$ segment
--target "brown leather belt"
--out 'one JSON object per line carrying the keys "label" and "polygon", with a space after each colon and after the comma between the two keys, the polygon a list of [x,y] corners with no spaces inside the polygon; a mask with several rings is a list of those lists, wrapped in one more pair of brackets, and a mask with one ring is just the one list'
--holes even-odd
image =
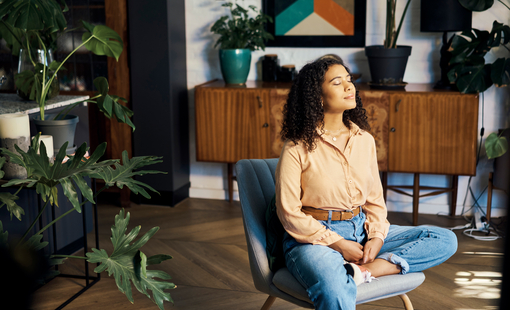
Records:
{"label": "brown leather belt", "polygon": [[[338,221],[349,220],[356,216],[360,213],[361,207],[354,208],[356,209],[345,211],[333,211],[331,221]],[[328,221],[329,211],[317,209],[312,207],[303,206],[301,210],[306,214],[312,215],[311,216],[316,219],[319,220]]]}

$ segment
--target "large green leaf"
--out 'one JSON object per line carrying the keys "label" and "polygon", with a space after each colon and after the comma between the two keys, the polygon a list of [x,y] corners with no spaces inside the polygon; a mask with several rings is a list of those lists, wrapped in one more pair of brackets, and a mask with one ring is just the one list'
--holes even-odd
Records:
{"label": "large green leaf", "polygon": [[504,87],[509,85],[510,83],[510,58],[498,58],[491,66],[491,78],[494,84],[498,87]]}
{"label": "large green leaf", "polygon": [[[63,15],[61,6],[54,0],[4,0],[0,2],[0,19],[7,15],[6,21],[15,28],[19,28],[26,31],[29,30],[41,30],[51,28],[57,28],[61,30],[65,29],[67,25],[65,17]],[[64,10],[68,7],[65,5]]]}
{"label": "large green leaf", "polygon": [[4,39],[11,51],[13,55],[18,56],[21,48],[22,48],[22,39],[24,35],[23,30],[13,27],[4,21],[0,21],[0,36]]}
{"label": "large green leaf", "polygon": [[[488,31],[481,31],[477,29],[472,29],[467,31],[463,31],[460,35],[456,35],[453,37],[451,45],[448,50],[454,56],[463,53],[467,56],[469,56],[473,53],[484,54],[491,48],[488,45],[489,35],[490,35]],[[452,63],[456,63],[451,61],[450,61]]]}
{"label": "large green leaf", "polygon": [[493,6],[494,0],[458,0],[461,5],[467,9],[471,11],[484,11]]}
{"label": "large green leaf", "polygon": [[128,157],[127,151],[123,151],[122,156],[122,164],[118,163],[115,163],[115,168],[109,167],[105,167],[97,171],[92,177],[104,180],[107,187],[116,186],[122,189],[126,185],[133,193],[140,194],[150,200],[150,196],[144,188],[144,187],[154,192],[158,193],[155,189],[144,183],[133,179],[134,176],[141,176],[147,174],[158,174],[162,173],[166,174],[166,172],[151,170],[134,171],[144,166],[162,162],[161,157],[151,156],[146,156],[134,157],[130,160]]}
{"label": "large green leaf", "polygon": [[450,82],[455,82],[460,92],[465,93],[470,93],[483,92],[488,89],[492,85],[491,74],[491,65],[489,64],[481,65],[459,65],[455,66],[449,71],[448,75]]}
{"label": "large green leaf", "polygon": [[106,149],[106,143],[100,144],[88,160],[83,157],[88,148],[85,142],[76,150],[75,156],[70,156],[69,160],[63,163],[63,160],[66,155],[67,141],[60,149],[54,161],[54,164],[50,164],[44,144],[40,145],[40,154],[37,154],[37,150],[32,145],[26,153],[17,147],[18,155],[4,149],[0,149],[6,154],[11,156],[11,161],[20,164],[27,169],[28,179],[24,180],[12,180],[2,186],[8,186],[25,182],[29,183],[27,187],[33,186],[37,182],[37,191],[45,198],[49,198],[52,203],[56,201],[57,193],[54,189],[57,184],[62,184],[63,192],[79,213],[81,210],[75,183],[79,187],[87,200],[94,203],[90,188],[85,181],[84,178],[116,163],[116,160],[109,160],[97,162],[104,153]]}
{"label": "large green leaf", "polygon": [[499,157],[506,153],[508,149],[508,142],[506,138],[501,136],[499,136],[495,133],[491,133],[486,139],[485,144],[485,148],[488,158],[491,159]]}
{"label": "large green leaf", "polygon": [[496,47],[502,44],[504,45],[508,43],[510,40],[510,27],[501,23],[500,23],[495,20],[493,23],[493,27],[489,36],[488,41],[488,45],[492,47]]}
{"label": "large green leaf", "polygon": [[117,121],[128,124],[135,131],[135,126],[130,119],[133,115],[133,111],[128,108],[120,103],[120,101],[127,103],[126,99],[113,95],[108,95],[109,89],[109,85],[107,79],[103,77],[96,77],[93,83],[99,92],[101,96],[97,100],[96,104],[97,104],[99,109],[109,118],[114,117]]}
{"label": "large green leaf", "polygon": [[2,208],[4,204],[7,206],[7,209],[10,214],[11,221],[13,215],[19,220],[21,221],[21,216],[25,214],[23,208],[16,204],[15,200],[19,199],[18,197],[10,193],[6,192],[2,192],[1,194],[0,192],[0,208]]}
{"label": "large green leaf", "polygon": [[92,26],[92,25],[82,20],[84,26],[87,31],[82,36],[82,41],[85,42],[90,39],[85,45],[86,48],[92,52],[97,55],[105,55],[110,57],[114,57],[118,61],[123,49],[123,42],[120,36],[115,31],[108,27],[103,25]]}
{"label": "large green leaf", "polygon": [[[129,223],[130,213],[125,214],[123,208],[119,214],[115,216],[115,223],[111,229],[112,235],[111,239],[114,250],[110,257],[104,249],[99,250],[94,248],[86,254],[89,263],[102,263],[93,270],[98,273],[102,272],[106,270],[109,276],[113,274],[116,283],[120,291],[124,293],[128,299],[133,303],[134,301],[132,296],[131,281],[136,289],[150,298],[157,304],[160,309],[164,309],[163,301],[168,301],[173,302],[169,294],[163,290],[176,288],[174,284],[169,282],[156,280],[155,278],[166,280],[170,279],[169,275],[162,271],[147,270],[147,265],[142,263],[135,265],[134,261],[140,258],[140,249],[157,231],[160,227],[155,227],[150,230],[143,236],[134,242],[140,231],[140,226],[135,227],[126,236],[127,227]],[[146,277],[144,276],[137,278],[136,273],[143,275],[142,268],[146,270]],[[152,299],[149,291],[152,291]]]}

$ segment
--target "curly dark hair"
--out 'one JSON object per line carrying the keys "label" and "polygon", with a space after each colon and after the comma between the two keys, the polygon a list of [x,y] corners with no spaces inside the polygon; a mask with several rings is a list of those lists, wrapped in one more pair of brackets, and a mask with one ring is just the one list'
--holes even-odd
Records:
{"label": "curly dark hair", "polygon": [[[320,58],[315,61],[304,66],[300,71],[293,83],[286,103],[283,109],[284,116],[282,125],[281,136],[282,140],[290,140],[297,144],[302,141],[310,152],[316,148],[316,141],[320,136],[316,129],[324,130],[324,110],[322,104],[322,86],[326,72],[333,65],[338,64],[344,66],[348,73],[351,74],[350,70],[346,67],[340,57],[333,57],[329,56]],[[343,112],[343,122],[350,130],[350,120],[364,130],[369,131],[370,127],[367,120],[366,112],[362,105],[358,90],[356,90],[356,108]]]}

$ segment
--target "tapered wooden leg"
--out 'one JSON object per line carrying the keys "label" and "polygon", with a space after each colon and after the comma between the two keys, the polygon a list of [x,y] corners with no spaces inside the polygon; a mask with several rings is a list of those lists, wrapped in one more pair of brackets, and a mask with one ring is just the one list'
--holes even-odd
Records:
{"label": "tapered wooden leg", "polygon": [[267,310],[272,306],[276,299],[276,297],[274,296],[268,296],[268,297],[261,309],[262,310]]}
{"label": "tapered wooden leg", "polygon": [[408,310],[412,310],[414,309],[412,304],[409,298],[406,294],[401,294],[403,295],[399,295],[399,296],[402,300],[404,304],[405,309]]}
{"label": "tapered wooden leg", "polygon": [[458,187],[458,175],[453,175],[452,178],[452,184],[451,186],[452,190],[451,199],[450,212],[450,216],[455,216],[456,212],[457,195]]}
{"label": "tapered wooden leg", "polygon": [[490,222],[491,214],[492,193],[493,191],[493,172],[490,172],[489,177],[488,187],[487,198],[487,208],[486,213],[487,223],[489,223]]}
{"label": "tapered wooden leg", "polygon": [[420,187],[420,183],[419,174],[415,172],[414,176],[413,193],[413,224],[414,226],[418,225],[418,214]]}

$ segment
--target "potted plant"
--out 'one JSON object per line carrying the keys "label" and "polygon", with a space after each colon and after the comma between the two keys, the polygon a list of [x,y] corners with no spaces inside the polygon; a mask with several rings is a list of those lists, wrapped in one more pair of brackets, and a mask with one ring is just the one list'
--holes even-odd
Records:
{"label": "potted plant", "polygon": [[[492,64],[485,63],[485,56],[491,49],[500,46],[504,48],[508,51],[507,45],[510,41],[510,27],[494,20],[491,32],[484,30],[472,29],[455,36],[449,49],[452,55],[450,62],[451,69],[448,73],[449,82],[455,83],[460,92],[465,93],[481,93],[489,89],[493,84],[497,87],[503,87],[508,86],[510,79],[510,58],[506,57],[497,58]],[[508,150],[508,143],[505,137],[492,132],[487,138],[485,142],[485,148],[489,159],[501,156]],[[458,0],[464,7],[472,11],[484,11],[492,7],[494,1],[490,0],[470,1]],[[510,10],[509,6],[502,4]]]}
{"label": "potted plant", "polygon": [[[75,149],[73,144],[74,136],[74,129],[78,120],[77,116],[68,115],[69,111],[83,102],[77,102],[58,114],[46,115],[44,109],[48,95],[54,88],[57,73],[63,68],[63,64],[78,50],[83,47],[97,55],[104,55],[118,59],[123,49],[123,42],[119,35],[109,27],[102,25],[95,26],[83,21],[82,23],[85,32],[82,36],[82,43],[67,55],[63,62],[55,61],[48,64],[44,61],[39,63],[33,62],[35,70],[26,70],[16,75],[15,80],[16,85],[23,93],[28,94],[29,99],[37,102],[40,109],[40,114],[35,124],[38,131],[54,137],[55,154],[66,141],[70,142],[67,153],[72,154]],[[29,47],[33,41],[37,42],[37,47],[43,51],[45,56],[49,54],[47,44],[53,44],[57,34],[65,30],[66,24],[62,11],[67,10],[66,6],[62,9],[56,0],[48,0],[41,3],[27,0],[10,0],[4,2],[0,11],[0,19],[4,27],[4,31],[11,34],[10,42]],[[136,129],[130,118],[134,112],[119,102],[126,102],[126,99],[107,93],[109,88],[107,78],[99,77],[94,80],[94,85],[99,93],[95,96],[85,101],[89,103],[95,103],[104,114],[109,118],[113,117],[119,121],[127,124]],[[61,124],[68,126],[68,130],[59,128]],[[52,131],[46,131],[45,126],[51,126]],[[40,22],[29,23],[28,20],[35,20]]]}
{"label": "potted plant", "polygon": [[230,1],[221,5],[230,8],[230,16],[227,15],[223,16],[212,25],[211,32],[220,35],[214,47],[220,46],[219,54],[221,71],[224,79],[227,84],[244,84],[249,73],[251,62],[251,51],[262,49],[265,50],[265,42],[269,39],[274,39],[272,35],[264,29],[267,22],[273,22],[271,17],[257,10],[255,6],[251,5],[248,7],[257,14],[254,18],[249,16],[249,11],[238,4],[234,5]]}
{"label": "potted plant", "polygon": [[[169,255],[156,255],[148,257],[139,249],[157,232],[159,227],[152,228],[143,236],[135,241],[141,226],[136,227],[126,235],[126,229],[131,215],[122,210],[115,217],[115,223],[112,227],[112,241],[114,250],[110,255],[103,249],[93,249],[83,257],[66,255],[51,255],[41,268],[42,251],[48,244],[43,238],[43,232],[69,214],[75,212],[82,213],[82,206],[89,202],[94,204],[98,194],[106,188],[113,186],[121,187],[126,186],[134,193],[151,199],[147,191],[158,192],[146,184],[131,178],[136,175],[153,174],[163,172],[148,170],[137,170],[145,166],[161,162],[161,157],[147,156],[128,158],[126,150],[123,154],[122,163],[117,160],[98,161],[106,150],[106,143],[101,143],[89,158],[84,157],[88,146],[84,143],[78,148],[75,155],[65,162],[67,143],[60,148],[54,163],[50,163],[44,143],[39,143],[39,135],[37,135],[26,153],[17,147],[18,154],[1,148],[4,154],[10,156],[12,161],[27,169],[28,179],[12,179],[1,187],[20,186],[16,193],[0,193],[0,208],[7,204],[7,211],[21,221],[24,211],[22,207],[16,204],[17,195],[23,187],[35,187],[45,203],[37,216],[21,238],[14,243],[0,220],[0,254],[11,255],[11,260],[25,265],[34,255],[39,258],[31,261],[29,270],[37,270],[33,280],[44,280],[59,273],[48,269],[53,265],[61,264],[69,258],[86,260],[91,263],[101,263],[94,270],[97,274],[105,271],[114,276],[119,289],[133,303],[131,283],[141,292],[153,300],[160,309],[164,309],[164,301],[172,301],[169,293],[164,290],[176,288],[174,284],[167,281],[171,277],[163,271],[147,269],[149,265],[158,264],[171,258]],[[58,205],[58,193],[61,189],[73,207],[34,234],[32,229],[50,203]],[[95,194],[86,182],[88,178],[103,179],[105,186]],[[16,291],[15,282],[11,279],[9,288],[13,295],[25,293]],[[20,305],[27,300],[12,299],[18,309],[29,309]],[[85,199],[81,204],[78,198],[77,187]],[[4,156],[0,160],[0,169],[5,161]],[[8,268],[16,268],[17,264],[12,264]],[[25,276],[22,272],[17,277]],[[0,178],[4,177],[0,170]],[[2,260],[8,259],[2,255]],[[23,283],[25,288],[28,283]]]}
{"label": "potted plant", "polygon": [[384,45],[365,46],[365,53],[368,59],[372,81],[370,83],[371,88],[389,89],[405,87],[406,82],[402,82],[408,58],[411,53],[411,46],[401,46],[397,45],[397,40],[407,11],[411,0],[408,0],[399,22],[397,29],[396,26],[396,0],[387,0],[386,11],[386,28]]}

